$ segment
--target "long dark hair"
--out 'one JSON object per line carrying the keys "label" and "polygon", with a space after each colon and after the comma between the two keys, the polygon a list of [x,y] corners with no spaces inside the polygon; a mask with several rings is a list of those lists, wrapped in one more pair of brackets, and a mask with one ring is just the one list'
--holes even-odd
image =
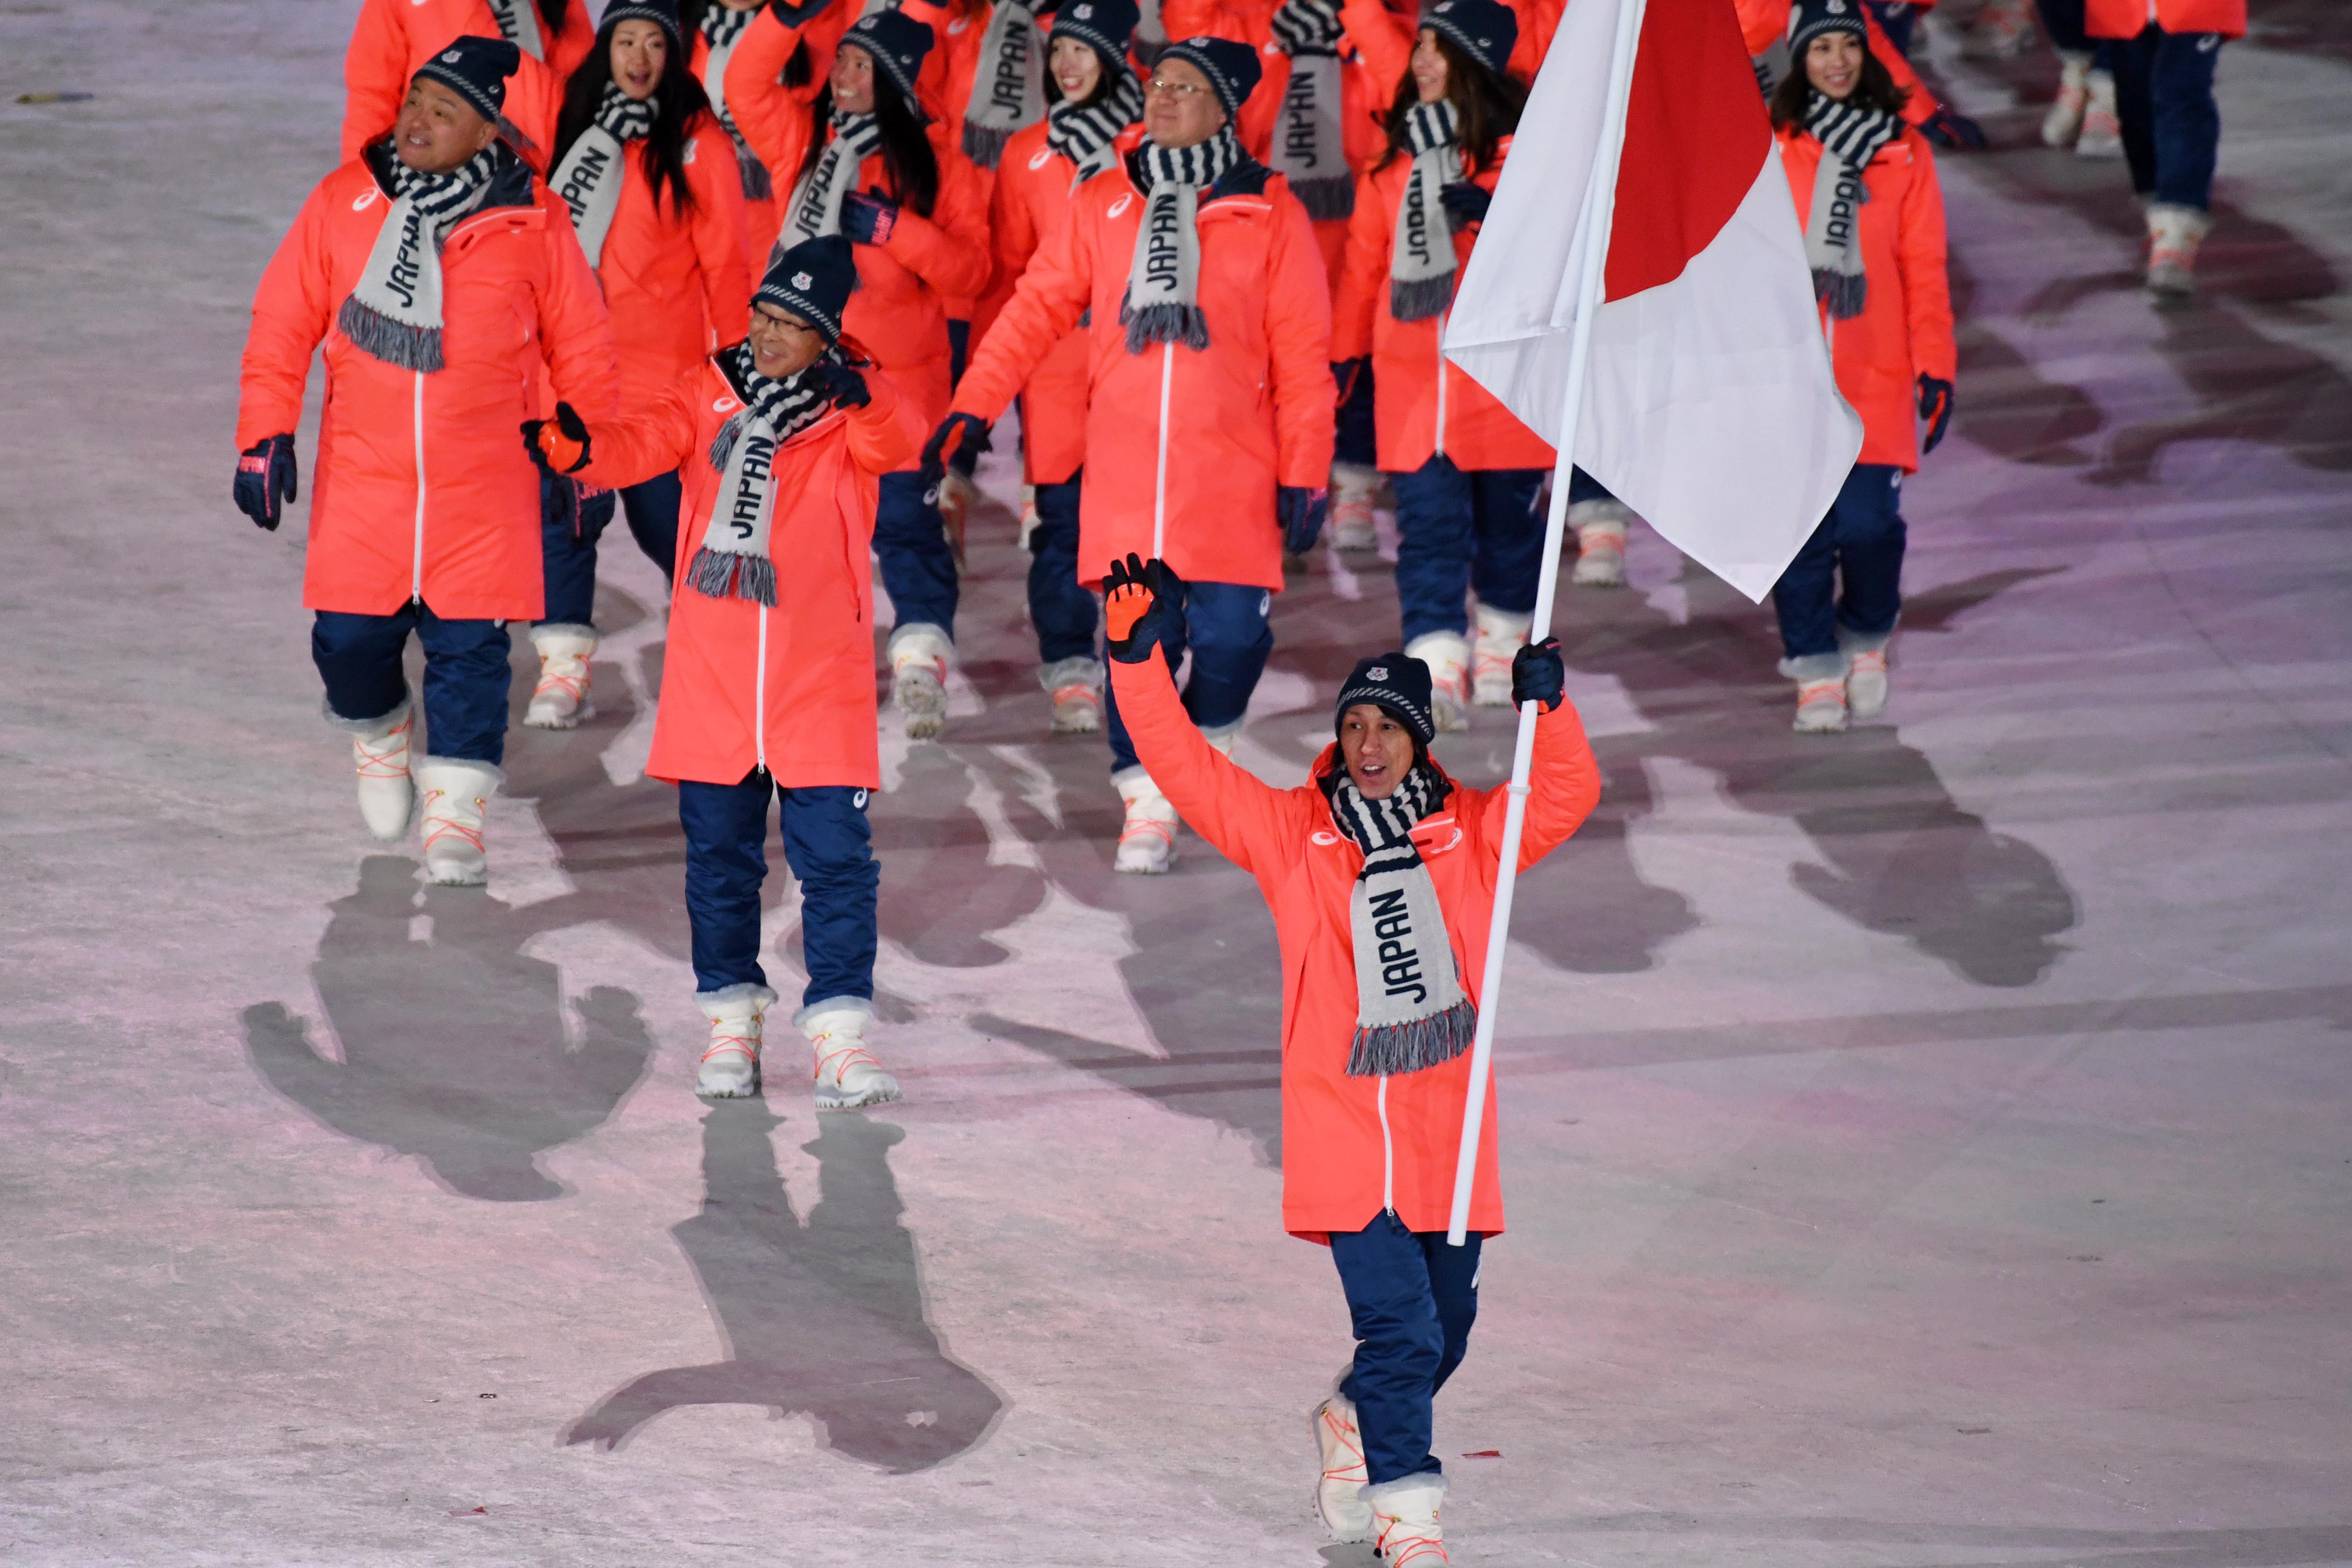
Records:
{"label": "long dark hair", "polygon": [[565,26],[570,7],[570,0],[536,0],[537,9],[547,23],[551,32],[560,33]]}
{"label": "long dark hair", "polygon": [[[1910,100],[1910,91],[1895,81],[1887,67],[1865,47],[1858,82],[1845,102],[1856,108],[1899,115]],[[1769,102],[1770,121],[1776,131],[1804,127],[1812,89],[1801,55],[1793,63],[1789,75],[1778,85]]]}
{"label": "long dark hair", "polygon": [[[939,163],[920,117],[893,80],[877,67],[873,73],[874,112],[892,200],[927,217],[931,216],[939,193],[940,175]],[[833,105],[829,83],[812,102],[812,132],[795,184],[808,176],[824,152]],[[840,47],[859,47],[853,41]]]}
{"label": "long dark hair", "polygon": [[[1527,89],[1515,76],[1496,72],[1442,34],[1433,34],[1436,46],[1448,66],[1447,97],[1454,110],[1458,138],[1467,169],[1475,170],[1490,165],[1500,140],[1515,132],[1526,101]],[[1410,111],[1420,100],[1416,81],[1409,69],[1402,79],[1391,106],[1383,120],[1389,143],[1379,168],[1407,153],[1405,136]]]}
{"label": "long dark hair", "polygon": [[[650,171],[652,193],[657,209],[666,187],[670,195],[673,212],[680,217],[693,211],[696,202],[685,173],[685,142],[698,118],[709,112],[708,95],[689,67],[689,49],[671,44],[655,93],[658,108],[645,142]],[[618,21],[601,26],[591,52],[568,79],[550,169],[559,164],[574,142],[590,127],[611,81],[611,37]]]}

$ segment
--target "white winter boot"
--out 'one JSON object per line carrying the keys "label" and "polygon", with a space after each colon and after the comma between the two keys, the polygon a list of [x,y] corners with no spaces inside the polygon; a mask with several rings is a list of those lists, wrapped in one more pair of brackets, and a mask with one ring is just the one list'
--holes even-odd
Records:
{"label": "white winter boot", "polygon": [[2159,296],[2185,299],[2195,292],[2194,268],[2200,246],[2212,226],[2210,215],[2196,208],[2158,202],[2147,210],[2151,247],[2146,279],[2147,289]]}
{"label": "white winter boot", "polygon": [[918,623],[896,628],[887,647],[892,672],[892,703],[904,716],[905,735],[911,740],[936,739],[943,730],[947,706],[945,683],[952,657],[952,644],[943,630],[936,626]]}
{"label": "white winter boot", "polygon": [[1139,765],[1115,777],[1114,784],[1126,806],[1114,862],[1115,872],[1145,875],[1163,874],[1170,869],[1173,858],[1173,843],[1180,818],[1150,776]]}
{"label": "white winter boot", "polygon": [[1334,463],[1330,474],[1328,521],[1333,548],[1345,552],[1359,552],[1377,550],[1378,540],[1374,518],[1376,496],[1381,476],[1370,466],[1350,463]]}
{"label": "white winter boot", "polygon": [[1620,586],[1625,582],[1624,558],[1627,526],[1633,512],[1622,502],[1610,498],[1576,502],[1570,507],[1567,520],[1577,534],[1579,552],[1571,578],[1572,584],[1585,586]]}
{"label": "white winter boot", "polygon": [[2083,128],[2088,100],[2087,79],[2094,56],[2084,51],[2060,51],[2062,75],[2059,88],[2041,126],[2041,139],[2049,148],[2063,149],[2074,145]]}
{"label": "white winter boot", "polygon": [[358,721],[338,719],[329,710],[330,721],[352,735],[358,800],[362,818],[373,836],[384,842],[396,842],[404,837],[415,810],[415,790],[410,769],[410,754],[415,713],[411,700],[405,698],[391,713],[372,721]]}
{"label": "white winter boot", "polygon": [[1315,1409],[1311,1418],[1322,1468],[1316,1493],[1317,1512],[1337,1542],[1367,1541],[1372,1530],[1372,1510],[1359,1494],[1368,1479],[1355,1408],[1344,1395],[1335,1393]]}
{"label": "white winter boot", "polygon": [[1449,1562],[1442,1539],[1439,1513],[1448,1483],[1443,1475],[1426,1472],[1362,1489],[1361,1496],[1370,1510],[1374,1544],[1385,1568],[1435,1568]]}
{"label": "white winter boot", "polygon": [[2092,68],[2085,76],[2086,100],[2079,133],[2074,140],[2074,153],[2082,158],[2116,159],[2123,156],[2115,79],[2110,72]]}
{"label": "white winter boot", "polygon": [[696,1093],[706,1098],[742,1098],[759,1093],[761,1086],[760,1057],[763,1012],[778,1000],[776,992],[763,985],[743,983],[696,995],[696,1003],[710,1023],[709,1041],[698,1067]]}
{"label": "white winter boot", "polygon": [[1838,633],[1841,649],[1847,660],[1844,691],[1847,709],[1853,720],[1872,719],[1883,711],[1890,696],[1889,652],[1892,632],[1868,637],[1852,633],[1841,626]]}
{"label": "white winter boot", "polygon": [[867,1050],[862,1031],[872,1017],[871,1004],[860,998],[838,998],[802,1008],[794,1019],[814,1047],[815,1107],[821,1110],[856,1110],[901,1099],[900,1084]]}
{"label": "white winter boot", "polygon": [[1780,660],[1779,672],[1797,683],[1798,703],[1792,727],[1798,733],[1837,733],[1847,729],[1846,657],[1842,651]]}
{"label": "white winter boot", "polygon": [[532,627],[530,637],[541,659],[541,671],[522,721],[528,727],[567,731],[595,715],[589,695],[590,662],[599,642],[594,627],[572,624],[542,623]]}
{"label": "white winter boot", "polygon": [[1040,683],[1050,695],[1052,705],[1049,731],[1053,735],[1097,733],[1102,728],[1102,666],[1091,657],[1075,657],[1045,665],[1040,671]]}
{"label": "white winter boot", "polygon": [[1513,660],[1518,648],[1528,642],[1533,616],[1506,612],[1482,605],[1475,606],[1475,639],[1472,669],[1472,701],[1478,707],[1510,707]]}
{"label": "white winter boot", "polygon": [[1470,643],[1459,633],[1433,632],[1412,638],[1403,650],[1408,658],[1421,659],[1430,669],[1435,727],[1439,732],[1460,731],[1468,727]]}
{"label": "white winter boot", "polygon": [[416,784],[423,802],[421,826],[427,882],[440,885],[479,886],[487,881],[487,860],[483,838],[486,806],[504,780],[502,771],[490,763],[427,755],[415,767]]}

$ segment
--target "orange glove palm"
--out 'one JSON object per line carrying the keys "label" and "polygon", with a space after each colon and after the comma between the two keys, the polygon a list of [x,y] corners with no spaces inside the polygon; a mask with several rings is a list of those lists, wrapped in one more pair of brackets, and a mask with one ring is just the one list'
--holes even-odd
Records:
{"label": "orange glove palm", "polygon": [[1105,579],[1106,648],[1111,658],[1124,663],[1140,663],[1149,658],[1164,634],[1165,616],[1175,613],[1181,583],[1166,564],[1156,558],[1147,563],[1132,552],[1123,562],[1114,561]]}

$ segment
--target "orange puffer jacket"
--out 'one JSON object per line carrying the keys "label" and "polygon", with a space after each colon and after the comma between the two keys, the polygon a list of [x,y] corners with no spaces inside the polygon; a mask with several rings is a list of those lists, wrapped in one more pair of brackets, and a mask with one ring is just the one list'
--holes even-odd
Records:
{"label": "orange puffer jacket", "polygon": [[[1199,299],[1210,342],[1206,351],[1161,344],[1130,354],[1119,314],[1145,206],[1130,158],[1075,192],[1060,242],[1039,251],[976,351],[952,406],[992,422],[1087,311],[1089,395],[1078,572],[1090,586],[1128,552],[1163,555],[1183,578],[1281,589],[1283,584],[1276,486],[1324,487],[1332,458],[1335,390],[1328,366],[1329,308],[1322,265],[1306,214],[1281,177],[1248,162],[1209,191],[1198,206]],[[1164,543],[1154,552],[1155,520],[1164,520]]]}
{"label": "orange puffer jacket", "polygon": [[[1256,880],[1276,921],[1284,977],[1281,1080],[1285,1229],[1309,1240],[1361,1229],[1387,1209],[1414,1232],[1448,1228],[1470,1056],[1404,1076],[1357,1079],[1345,1072],[1359,1015],[1349,906],[1364,855],[1338,828],[1318,783],[1283,791],[1268,786],[1212,748],[1187,717],[1163,659],[1110,664],[1117,702],[1140,760],[1188,825]],[[1446,802],[1411,832],[1436,888],[1464,991],[1479,1000],[1508,793],[1454,785]],[[1573,704],[1565,701],[1538,719],[1518,867],[1523,873],[1576,830],[1599,800],[1600,773]],[[1496,1156],[1499,1134],[1491,1079],[1467,1228],[1492,1236],[1505,1228]],[[1335,748],[1327,748],[1312,772],[1318,780],[1339,766]]]}
{"label": "orange puffer jacket", "polygon": [[312,193],[261,278],[242,364],[238,448],[298,427],[310,360],[323,340],[327,391],[311,493],[304,604],[313,609],[385,615],[419,597],[443,617],[536,620],[543,611],[539,478],[519,432],[535,406],[536,377],[544,358],[558,395],[591,419],[609,417],[616,404],[616,362],[604,299],[572,235],[565,208],[518,159],[506,159],[481,206],[457,225],[443,242],[445,369],[429,374],[401,369],[358,350],[334,325],[336,314],[361,278],[392,204],[382,144],[330,174]]}
{"label": "orange puffer jacket", "polygon": [[[1012,294],[1034,257],[1057,244],[1071,207],[1076,164],[1047,146],[1047,125],[1042,121],[1013,134],[1000,163],[992,208],[991,234],[994,253],[994,285],[979,310],[974,330],[983,335]],[[1080,327],[1065,334],[1037,366],[1020,393],[1025,481],[1034,485],[1066,481],[1085,463],[1089,333]],[[1130,152],[1142,135],[1139,126],[1124,131],[1117,145]]]}
{"label": "orange puffer jacket", "polygon": [[833,412],[782,446],[775,461],[770,554],[778,566],[776,606],[706,596],[684,580],[708,529],[721,481],[707,456],[720,427],[740,406],[740,390],[714,360],[688,372],[655,403],[615,422],[592,426],[592,461],[580,477],[594,484],[618,488],[677,468],[684,478],[684,499],[659,707],[647,772],[662,780],[735,784],[763,765],[782,786],[879,787],[870,550],[879,474],[913,465],[925,435],[914,410],[878,370],[866,372],[871,402],[856,410]]}
{"label": "orange puffer jacket", "polygon": [[[779,199],[773,195],[759,200],[742,197],[740,170],[736,183],[739,203],[743,207],[747,245],[745,255],[750,281],[754,289],[762,276],[782,220]],[[710,47],[708,39],[698,30],[691,39],[691,66],[696,77],[704,83],[706,91],[723,101],[724,79],[713,82],[710,73]],[[719,135],[729,143],[729,159],[731,165],[735,156],[732,139],[721,127]]]}
{"label": "orange puffer jacket", "polygon": [[630,408],[658,396],[719,345],[740,342],[746,334],[751,291],[745,207],[732,139],[713,117],[702,115],[690,126],[682,155],[694,210],[681,216],[668,193],[656,205],[648,150],[642,140],[630,145],[625,179],[596,268],[611,314],[623,405]]}
{"label": "orange puffer jacket", "polygon": [[[415,70],[457,36],[499,37],[502,35],[487,0],[363,0],[346,57],[347,101],[340,153],[346,162],[390,131]],[[562,85],[593,48],[596,28],[585,0],[571,0],[562,31],[551,30],[540,12],[544,61],[525,55],[517,72],[507,80],[503,117],[514,133],[509,140],[535,169],[545,174],[562,104]]]}
{"label": "orange puffer jacket", "polygon": [[[1435,455],[1444,455],[1464,470],[1549,468],[1553,449],[1441,353],[1443,317],[1400,323],[1390,311],[1391,269],[1397,215],[1412,173],[1412,160],[1401,153],[1385,167],[1360,177],[1347,260],[1334,310],[1332,354],[1335,361],[1372,356],[1379,468],[1392,472],[1415,471]],[[1465,171],[1466,178],[1491,193],[1511,143],[1504,138],[1490,166]],[[1472,232],[1453,234],[1458,280],[1473,248]]]}
{"label": "orange puffer jacket", "polygon": [[[1931,150],[1918,132],[1907,130],[1881,150],[1864,174],[1870,199],[1861,206],[1861,237],[1868,297],[1862,315],[1840,321],[1823,316],[1839,389],[1864,423],[1864,440],[1858,462],[1893,465],[1913,473],[1918,467],[1916,377],[1923,374],[1950,382],[1956,374],[1956,347],[1948,279],[1945,214]],[[1793,128],[1780,133],[1780,150],[1801,226],[1809,217],[1822,149],[1813,136]]]}
{"label": "orange puffer jacket", "polygon": [[[810,108],[826,84],[837,40],[857,16],[857,8],[843,0],[835,0],[798,25],[785,23],[772,5],[761,6],[730,53],[724,80],[725,101],[736,126],[771,175],[779,227],[812,132]],[[805,79],[797,87],[786,87],[782,80],[796,50],[806,46]]]}
{"label": "orange puffer jacket", "polygon": [[2217,34],[2229,38],[2242,37],[2247,30],[2247,0],[2086,0],[2085,32],[2093,37],[2130,38],[2153,24],[2171,34]]}

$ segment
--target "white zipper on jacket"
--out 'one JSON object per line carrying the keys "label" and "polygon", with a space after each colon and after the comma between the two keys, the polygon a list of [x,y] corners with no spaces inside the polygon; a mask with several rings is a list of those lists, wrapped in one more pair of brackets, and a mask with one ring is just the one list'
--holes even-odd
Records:
{"label": "white zipper on jacket", "polygon": [[414,531],[412,600],[422,605],[422,581],[426,491],[424,428],[425,373],[414,372],[413,427],[415,452],[416,499]]}
{"label": "white zipper on jacket", "polygon": [[764,743],[765,684],[769,609],[764,605],[757,607],[757,663],[755,672],[755,698],[754,726],[755,752],[759,769],[764,773],[769,773]]}
{"label": "white zipper on jacket", "polygon": [[1165,500],[1172,382],[1173,343],[1164,343],[1160,384],[1155,489],[1153,556],[1158,559],[1164,555]]}
{"label": "white zipper on jacket", "polygon": [[1437,392],[1433,456],[1444,457],[1447,416],[1447,366],[1443,346],[1443,340],[1448,311],[1441,311],[1438,317]]}
{"label": "white zipper on jacket", "polygon": [[1380,1079],[1377,1096],[1377,1104],[1383,1139],[1383,1213],[1394,1214],[1393,1167],[1393,1145],[1386,1108],[1387,1075],[1382,1075]]}

